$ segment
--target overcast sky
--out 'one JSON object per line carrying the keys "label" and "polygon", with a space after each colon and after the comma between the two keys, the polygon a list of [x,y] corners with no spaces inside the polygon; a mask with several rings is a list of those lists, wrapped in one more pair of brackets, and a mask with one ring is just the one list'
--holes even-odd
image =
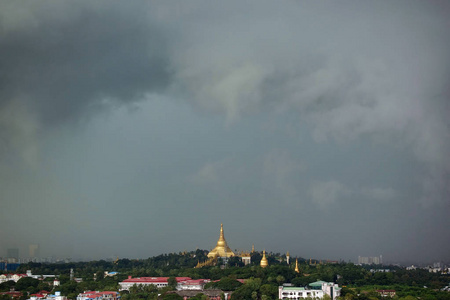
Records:
{"label": "overcast sky", "polygon": [[89,259],[110,257],[145,258],[162,253],[214,248],[222,222],[230,248],[239,250],[262,249],[308,258],[356,260],[358,256],[382,255],[387,262],[450,260],[450,4],[446,1],[133,1],[0,1],[0,219],[0,256],[6,255],[6,248],[21,247],[21,256],[27,256],[27,244],[41,244],[41,255]]}

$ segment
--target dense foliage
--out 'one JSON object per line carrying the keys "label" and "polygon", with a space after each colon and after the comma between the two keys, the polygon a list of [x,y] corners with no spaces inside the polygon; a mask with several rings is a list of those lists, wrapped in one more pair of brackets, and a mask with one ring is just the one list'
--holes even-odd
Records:
{"label": "dense foliage", "polygon": [[[115,262],[98,261],[56,264],[33,263],[21,265],[18,272],[23,273],[30,269],[33,274],[58,274],[62,284],[58,289],[63,295],[67,295],[71,299],[76,299],[76,295],[87,290],[118,290],[118,283],[130,276],[136,277],[151,276],[163,276],[170,277],[171,286],[159,290],[153,286],[135,286],[128,292],[122,292],[122,299],[158,299],[158,295],[165,299],[176,299],[178,296],[166,292],[174,289],[174,276],[184,276],[198,279],[205,278],[219,281],[210,283],[205,287],[233,291],[233,300],[246,299],[277,299],[278,291],[278,286],[284,283],[291,283],[296,286],[305,286],[310,283],[319,280],[337,282],[342,288],[342,299],[382,299],[374,290],[381,289],[393,289],[397,291],[397,297],[411,299],[450,299],[450,293],[438,291],[443,287],[449,284],[450,276],[431,273],[425,270],[408,271],[398,267],[389,267],[391,272],[372,272],[360,266],[343,262],[335,264],[315,264],[311,265],[303,259],[299,259],[300,274],[294,271],[294,263],[288,266],[283,255],[269,253],[268,257],[270,266],[264,269],[259,266],[261,258],[261,253],[253,253],[251,265],[244,266],[238,258],[229,259],[227,266],[195,268],[198,262],[202,262],[206,260],[207,251],[199,250],[190,252],[165,254],[142,260],[121,259]],[[11,282],[0,283],[0,292],[12,290],[23,291],[27,294],[31,294],[41,290],[51,290],[50,282],[34,280],[30,278],[22,278],[17,283]],[[77,283],[68,276],[73,268],[75,277],[82,278],[82,282]],[[115,271],[120,273],[114,276],[105,276],[105,271]],[[235,279],[247,279],[244,285]],[[202,299],[202,295],[198,295],[197,299]]]}

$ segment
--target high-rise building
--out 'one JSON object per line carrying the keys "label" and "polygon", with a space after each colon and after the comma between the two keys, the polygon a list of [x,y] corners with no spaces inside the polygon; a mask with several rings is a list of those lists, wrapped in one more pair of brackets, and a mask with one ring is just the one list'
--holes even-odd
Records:
{"label": "high-rise building", "polygon": [[36,258],[40,257],[40,245],[38,244],[30,244],[29,247],[29,257],[32,258]]}
{"label": "high-rise building", "polygon": [[379,257],[364,257],[358,256],[358,264],[381,264],[383,263],[382,256],[381,254]]}

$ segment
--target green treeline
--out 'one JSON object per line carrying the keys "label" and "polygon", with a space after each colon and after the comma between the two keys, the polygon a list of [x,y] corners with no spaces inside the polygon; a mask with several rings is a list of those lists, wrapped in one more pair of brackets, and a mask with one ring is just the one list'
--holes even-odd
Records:
{"label": "green treeline", "polygon": [[[208,279],[221,281],[209,283],[206,288],[220,289],[226,291],[234,291],[233,300],[246,299],[277,299],[278,293],[278,287],[284,283],[291,283],[295,286],[305,286],[312,282],[320,280],[338,283],[342,290],[342,299],[386,299],[378,295],[374,290],[383,289],[394,289],[397,293],[395,298],[403,300],[412,299],[428,300],[435,299],[450,300],[450,292],[438,291],[449,284],[450,276],[432,273],[425,270],[408,271],[399,267],[390,267],[392,272],[384,273],[380,272],[372,273],[363,267],[343,262],[335,264],[320,264],[310,265],[309,261],[299,258],[299,273],[294,272],[295,262],[291,257],[291,264],[287,265],[285,255],[268,253],[269,267],[264,269],[260,267],[261,253],[252,253],[252,264],[245,266],[238,257],[229,259],[226,265],[199,268],[195,268],[197,263],[207,260],[207,250],[197,250],[189,252],[165,254],[141,260],[121,259],[115,262],[97,261],[57,264],[33,263],[21,265],[17,273],[24,273],[29,269],[34,274],[57,274],[62,284],[56,289],[71,299],[75,299],[78,294],[84,291],[91,290],[103,291],[107,290],[118,291],[118,283],[129,277],[156,277],[160,276],[169,277],[190,277],[194,279]],[[0,283],[0,292],[9,291],[13,288],[17,291],[23,291],[27,295],[43,290],[52,291],[51,280],[40,281],[30,278],[22,278],[17,283],[11,282]],[[122,293],[122,299],[158,299],[158,295],[163,299],[177,299],[177,295],[165,293],[175,288],[173,286],[158,290],[154,287],[147,287],[137,286],[130,289],[130,293]],[[70,269],[74,269],[74,277],[83,279],[78,283],[69,277]],[[105,271],[110,272],[114,271],[120,274],[110,277],[104,275]],[[247,279],[244,285],[235,279]],[[197,299],[204,299],[203,295],[197,295]]]}

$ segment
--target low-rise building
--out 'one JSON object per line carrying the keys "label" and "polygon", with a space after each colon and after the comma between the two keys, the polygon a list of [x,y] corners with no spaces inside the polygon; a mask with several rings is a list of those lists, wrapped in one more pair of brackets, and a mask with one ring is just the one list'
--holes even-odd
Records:
{"label": "low-rise building", "polygon": [[309,284],[309,288],[302,287],[284,286],[279,286],[279,299],[294,299],[313,298],[317,298],[321,299],[324,295],[328,295],[332,300],[336,300],[340,295],[340,290],[341,290],[337,284],[330,282],[320,281]]}
{"label": "low-rise building", "polygon": [[[129,290],[129,288],[135,285],[154,285],[158,288],[162,288],[168,286],[168,278],[170,277],[145,277],[133,278],[130,276],[125,280],[119,283],[121,292],[123,290]],[[191,278],[189,277],[175,277],[177,283],[184,281],[191,280]]]}
{"label": "low-rise building", "polygon": [[[58,291],[54,293],[56,294],[49,294],[45,296],[42,294],[31,295],[31,297],[27,300],[67,300],[69,299],[65,296],[62,296],[60,292]],[[44,296],[42,299],[41,296]]]}
{"label": "low-rise building", "polygon": [[11,291],[9,292],[0,292],[0,295],[6,295],[13,299],[22,297],[23,295],[23,293],[18,291]]}
{"label": "low-rise building", "polygon": [[210,279],[199,279],[195,280],[189,279],[191,280],[187,280],[178,282],[177,286],[177,290],[203,290],[204,286],[209,282],[210,282]]}
{"label": "low-rise building", "polygon": [[118,292],[112,291],[105,291],[101,292],[97,291],[86,291],[82,293],[81,293],[77,296],[77,300],[115,300],[120,299],[120,296]]}
{"label": "low-rise building", "polygon": [[293,299],[312,298],[323,298],[323,291],[319,290],[316,290],[306,289],[303,287],[279,286],[279,294],[278,298],[281,299]]}
{"label": "low-rise building", "polygon": [[0,277],[0,284],[7,281],[13,281],[17,283],[18,280],[22,278],[27,277],[27,274],[1,274]]}

